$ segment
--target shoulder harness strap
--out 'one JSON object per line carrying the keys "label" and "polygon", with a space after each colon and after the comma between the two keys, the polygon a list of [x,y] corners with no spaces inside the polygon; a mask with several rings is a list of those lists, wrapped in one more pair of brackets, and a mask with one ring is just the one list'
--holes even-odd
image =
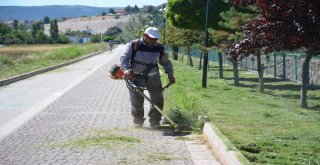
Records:
{"label": "shoulder harness strap", "polygon": [[134,40],[131,45],[132,47],[132,52],[131,61],[133,61],[137,51],[138,50],[138,46],[139,40]]}

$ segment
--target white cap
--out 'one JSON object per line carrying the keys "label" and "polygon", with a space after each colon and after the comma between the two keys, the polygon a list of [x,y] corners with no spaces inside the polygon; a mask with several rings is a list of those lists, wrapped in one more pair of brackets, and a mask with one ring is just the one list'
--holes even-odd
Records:
{"label": "white cap", "polygon": [[160,37],[159,30],[157,28],[153,27],[148,27],[145,31],[144,33],[146,34],[151,38],[159,39]]}

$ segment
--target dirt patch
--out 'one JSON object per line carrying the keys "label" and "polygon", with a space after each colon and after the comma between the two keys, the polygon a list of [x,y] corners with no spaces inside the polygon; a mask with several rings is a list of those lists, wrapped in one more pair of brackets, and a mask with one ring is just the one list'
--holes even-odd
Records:
{"label": "dirt patch", "polygon": [[[131,16],[127,15],[129,16],[120,16],[120,18],[116,19],[112,16],[102,16],[84,17],[71,19],[61,22],[58,23],[59,31],[64,32],[68,29],[75,31],[79,30],[80,31],[86,30],[91,31],[92,34],[102,34],[109,28],[113,26],[116,26],[122,29],[126,26],[127,22],[130,20]],[[45,30],[48,35],[49,33],[50,25],[46,23],[45,28]]]}

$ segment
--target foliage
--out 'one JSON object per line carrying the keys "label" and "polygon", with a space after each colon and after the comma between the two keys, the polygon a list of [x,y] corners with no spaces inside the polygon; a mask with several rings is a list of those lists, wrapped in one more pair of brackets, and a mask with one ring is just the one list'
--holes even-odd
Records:
{"label": "foliage", "polygon": [[50,43],[50,39],[46,34],[45,36],[44,31],[40,31],[42,30],[38,31],[37,32],[34,37],[36,43]]}
{"label": "foliage", "polygon": [[90,38],[90,42],[95,43],[97,43],[101,41],[101,35],[99,34],[95,34],[97,35],[91,35]]}
{"label": "foliage", "polygon": [[77,30],[78,31],[73,31],[69,29],[67,29],[65,33],[67,35],[72,36],[76,36],[81,37],[91,35],[91,33],[85,30],[81,31]]}
{"label": "foliage", "polygon": [[0,23],[0,44],[3,44],[5,39],[5,35],[11,31],[10,27],[6,24],[2,23]]}
{"label": "foliage", "polygon": [[70,42],[70,41],[67,35],[66,35],[62,33],[60,33],[58,39],[58,43],[62,44],[66,44]]}
{"label": "foliage", "polygon": [[105,12],[101,12],[101,16],[106,16],[107,13]]}
{"label": "foliage", "polygon": [[121,17],[117,14],[115,14],[114,17],[114,19],[119,19]]}
{"label": "foliage", "polygon": [[111,26],[113,27],[108,28],[106,32],[105,31],[104,35],[108,35],[109,36],[114,37],[120,34],[122,31],[119,27],[115,26]]}
{"label": "foliage", "polygon": [[227,11],[220,13],[222,20],[217,23],[221,26],[225,28],[232,29],[233,32],[231,34],[229,31],[221,30],[214,30],[213,28],[209,28],[210,37],[212,38],[212,42],[222,51],[226,51],[228,43],[238,41],[242,33],[241,34],[241,29],[240,27],[246,23],[244,22],[248,21],[248,19],[252,17],[252,14],[245,12],[237,11],[234,7],[230,7]]}
{"label": "foliage", "polygon": [[108,42],[113,39],[113,38],[107,35],[104,35],[103,37],[103,41],[106,42]]}
{"label": "foliage", "polygon": [[[176,27],[190,29],[202,30],[205,29],[206,20],[206,16],[207,0],[168,0],[166,12],[166,17],[169,21],[169,23]],[[217,23],[222,20],[220,13],[228,10],[232,5],[222,0],[212,0],[211,4],[209,7],[210,12],[209,13],[209,17],[210,21],[208,22],[208,26],[212,28],[217,29],[230,30],[226,28],[221,26]]]}
{"label": "foliage", "polygon": [[114,14],[115,14],[115,12],[113,8],[110,8],[109,11],[109,13]]}
{"label": "foliage", "polygon": [[33,37],[35,37],[35,36],[38,32],[39,31],[44,31],[44,27],[42,21],[37,21],[39,22],[34,23],[32,26],[31,32]]}
{"label": "foliage", "polygon": [[301,107],[307,108],[307,87],[309,83],[309,64],[312,57],[320,53],[320,9],[316,6],[320,6],[320,1],[314,0],[291,0],[285,1],[249,0],[234,0],[234,3],[241,5],[256,5],[261,10],[261,14],[249,21],[244,27],[244,34],[242,40],[237,44],[230,45],[230,50],[229,50],[231,58],[235,59],[242,56],[246,56],[250,54],[255,54],[260,58],[260,52],[263,51],[267,53],[272,51],[289,50],[304,48],[306,48],[306,57],[302,66],[301,101]]}
{"label": "foliage", "polygon": [[152,25],[150,18],[145,16],[145,14],[139,14],[137,15],[132,17],[127,25],[124,29],[123,32],[119,37],[123,38],[126,42],[128,42],[134,39],[141,37],[144,30],[142,29],[144,29],[150,25],[151,27]]}
{"label": "foliage", "polygon": [[234,50],[231,51],[233,56],[242,55],[247,55],[254,52],[256,48],[263,48],[265,52],[285,50],[292,50],[304,47],[308,48],[312,45],[320,46],[320,9],[315,6],[320,6],[320,1],[314,0],[290,0],[285,2],[283,1],[269,1],[263,0],[259,1],[245,0],[234,0],[235,3],[240,4],[250,4],[258,6],[261,10],[261,14],[248,22],[243,28],[244,36],[238,45],[233,46]]}
{"label": "foliage", "polygon": [[43,20],[43,24],[49,24],[51,21],[49,17],[47,16],[45,16]]}
{"label": "foliage", "polygon": [[124,8],[125,11],[131,13],[139,13],[140,11],[139,7],[136,5],[133,7],[132,8],[129,4],[128,6]]}
{"label": "foliage", "polygon": [[51,38],[53,41],[54,42],[58,42],[59,38],[59,33],[58,24],[56,19],[52,20],[50,22],[50,34]]}
{"label": "foliage", "polygon": [[18,29],[19,21],[18,20],[14,20],[13,25],[13,29],[16,30]]}

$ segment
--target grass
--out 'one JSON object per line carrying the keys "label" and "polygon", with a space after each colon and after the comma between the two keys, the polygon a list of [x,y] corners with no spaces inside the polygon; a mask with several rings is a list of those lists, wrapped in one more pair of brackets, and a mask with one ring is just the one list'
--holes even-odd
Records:
{"label": "grass", "polygon": [[95,52],[101,51],[106,49],[106,44],[89,44],[77,45],[69,44],[67,45],[42,45],[20,46],[14,46],[4,47],[0,48],[0,80],[21,74],[40,69],[44,68],[58,64],[75,59],[88,54]]}
{"label": "grass", "polygon": [[130,145],[135,143],[139,143],[141,141],[138,139],[126,136],[121,136],[110,134],[106,135],[100,136],[94,136],[82,139],[79,139],[63,144],[63,147],[72,148],[80,148],[97,147],[111,149],[117,148],[120,146],[124,146],[128,147]]}
{"label": "grass", "polygon": [[116,132],[116,130],[97,130],[91,136],[84,138],[74,139],[61,144],[53,144],[55,143],[49,144],[49,145],[53,147],[57,147],[76,148],[81,149],[94,148],[113,149],[117,150],[122,149],[126,149],[129,147],[142,142],[140,139],[134,137],[121,135]]}
{"label": "grass", "polygon": [[191,67],[184,63],[177,61],[173,61],[177,83],[164,92],[166,101],[165,110],[173,120],[179,123],[188,124],[195,129],[200,128],[204,122],[198,121],[198,115],[207,116],[240,151],[246,158],[254,164],[312,164],[316,165],[320,164],[320,131],[319,127],[320,123],[320,91],[315,89],[308,90],[308,103],[311,109],[303,109],[299,107],[300,86],[290,82],[267,78],[265,84],[265,93],[259,93],[257,74],[243,71],[240,71],[240,86],[234,86],[232,76],[233,76],[231,68],[225,67],[223,79],[218,79],[218,71],[217,64],[211,64],[208,73],[208,81],[207,88],[202,88],[202,71]]}
{"label": "grass", "polygon": [[181,159],[169,153],[157,152],[153,152],[151,153],[147,153],[147,160],[149,163],[153,163],[153,164],[157,162],[168,161],[179,159]]}

